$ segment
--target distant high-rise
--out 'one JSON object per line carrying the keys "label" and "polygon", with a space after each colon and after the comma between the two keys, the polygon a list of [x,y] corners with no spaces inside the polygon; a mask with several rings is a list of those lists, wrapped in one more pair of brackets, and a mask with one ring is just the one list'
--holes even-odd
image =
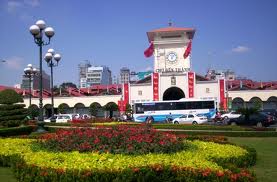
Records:
{"label": "distant high-rise", "polygon": [[216,80],[224,78],[225,79],[231,81],[236,79],[236,77],[235,72],[228,69],[226,70],[215,70],[209,69],[205,77],[211,80]]}
{"label": "distant high-rise", "polygon": [[112,78],[110,69],[106,66],[92,66],[88,60],[82,62],[78,65],[79,75],[79,87],[82,88],[86,88],[95,85],[107,85],[112,84]]}
{"label": "distant high-rise", "polygon": [[[50,77],[44,70],[42,73],[42,77],[43,89],[48,90],[50,90]],[[39,75],[34,75],[32,79],[31,80],[31,89],[38,90],[39,90]],[[24,75],[23,74],[22,79],[21,89],[29,89],[29,78]]]}
{"label": "distant high-rise", "polygon": [[119,83],[118,78],[118,77],[114,75],[112,78],[112,84],[118,84]]}
{"label": "distant high-rise", "polygon": [[78,66],[79,76],[79,87],[82,88],[86,88],[86,76],[88,68],[92,66],[91,65],[89,61],[87,60],[82,61]]}
{"label": "distant high-rise", "polygon": [[121,84],[125,83],[129,83],[130,79],[130,69],[129,69],[125,67],[124,67],[120,69],[120,82]]}
{"label": "distant high-rise", "polygon": [[108,85],[112,83],[111,71],[110,71],[108,67],[104,66],[92,66],[88,68],[86,75],[86,87],[89,87],[95,85]]}

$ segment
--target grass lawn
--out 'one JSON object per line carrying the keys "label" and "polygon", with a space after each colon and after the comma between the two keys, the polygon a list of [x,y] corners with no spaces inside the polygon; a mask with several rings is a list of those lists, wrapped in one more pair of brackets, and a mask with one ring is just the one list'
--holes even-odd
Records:
{"label": "grass lawn", "polygon": [[240,145],[247,145],[247,146],[255,148],[257,152],[257,161],[256,165],[252,168],[257,176],[259,182],[275,182],[277,178],[277,139],[276,137],[268,138],[267,137],[261,138],[247,138],[235,137],[237,138],[231,137],[230,136],[229,141]]}
{"label": "grass lawn", "polygon": [[15,177],[14,177],[11,169],[7,167],[0,167],[0,181],[7,182],[15,182],[17,181]]}

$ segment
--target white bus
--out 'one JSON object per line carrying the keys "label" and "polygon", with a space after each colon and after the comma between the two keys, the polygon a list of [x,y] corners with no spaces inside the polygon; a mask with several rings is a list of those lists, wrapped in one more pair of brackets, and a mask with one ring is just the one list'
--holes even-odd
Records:
{"label": "white bus", "polygon": [[191,99],[179,99],[181,100],[167,101],[160,101],[140,102],[134,103],[133,107],[134,113],[133,115],[134,121],[139,122],[145,122],[148,116],[152,118],[153,122],[164,122],[168,119],[170,118],[172,120],[184,114],[194,113],[195,114],[201,114],[206,115],[208,119],[210,118],[214,118],[214,117],[216,113],[216,104],[215,100],[211,100]]}

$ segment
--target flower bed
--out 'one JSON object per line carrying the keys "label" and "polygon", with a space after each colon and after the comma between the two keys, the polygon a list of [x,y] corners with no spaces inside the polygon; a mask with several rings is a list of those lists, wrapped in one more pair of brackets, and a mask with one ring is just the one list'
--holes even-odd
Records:
{"label": "flower bed", "polygon": [[[152,153],[137,155],[115,154],[107,153],[91,152],[81,153],[77,151],[69,152],[54,152],[48,151],[37,146],[37,140],[31,139],[10,139],[0,139],[0,165],[10,165],[14,169],[16,177],[21,181],[255,181],[253,174],[246,170],[238,167],[246,167],[253,163],[252,153],[245,149],[233,145],[225,144],[219,144],[211,142],[205,142],[197,140],[191,141],[185,141],[187,148],[179,152],[163,154],[157,153]],[[228,165],[224,165],[232,163],[232,168]]]}
{"label": "flower bed", "polygon": [[39,143],[44,148],[48,149],[52,151],[70,151],[91,152],[91,151],[103,153],[103,152],[127,154],[136,154],[159,153],[170,153],[179,151],[184,149],[183,139],[179,138],[172,134],[159,132],[154,129],[143,127],[139,128],[125,125],[118,125],[120,126],[106,127],[98,127],[95,129],[86,128],[64,129],[59,130],[53,134],[47,134],[43,136]]}

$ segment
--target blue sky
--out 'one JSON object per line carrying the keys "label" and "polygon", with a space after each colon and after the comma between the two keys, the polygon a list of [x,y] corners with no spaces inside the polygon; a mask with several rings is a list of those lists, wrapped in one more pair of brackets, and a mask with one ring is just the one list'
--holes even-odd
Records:
{"label": "blue sky", "polygon": [[[83,60],[88,60],[95,65],[108,65],[114,75],[118,74],[121,67],[125,66],[135,71],[143,71],[153,67],[153,57],[145,59],[143,52],[148,46],[146,32],[151,30],[168,26],[169,19],[173,21],[173,26],[180,27],[192,27],[197,29],[193,42],[192,53],[192,69],[198,73],[205,74],[208,68],[221,69],[232,69],[240,76],[244,76],[257,81],[266,81],[277,80],[276,64],[277,46],[277,0],[232,0],[228,1],[216,0],[196,0],[192,1],[184,0],[139,0],[135,1],[125,0],[110,1],[104,0],[61,0],[57,1],[51,0],[0,0],[0,59],[6,59],[7,63],[0,63],[0,85],[7,85],[12,86],[17,83],[21,83],[21,76],[26,65],[30,63],[38,67],[39,63],[38,58],[38,48],[29,32],[29,27],[39,19],[45,20],[46,24],[53,27],[56,33],[50,45],[43,48],[44,54],[49,48],[53,48],[63,56],[59,66],[54,69],[54,84],[59,84],[66,81],[77,83],[78,77],[77,65]],[[49,68],[43,63],[44,68],[49,74]]]}

